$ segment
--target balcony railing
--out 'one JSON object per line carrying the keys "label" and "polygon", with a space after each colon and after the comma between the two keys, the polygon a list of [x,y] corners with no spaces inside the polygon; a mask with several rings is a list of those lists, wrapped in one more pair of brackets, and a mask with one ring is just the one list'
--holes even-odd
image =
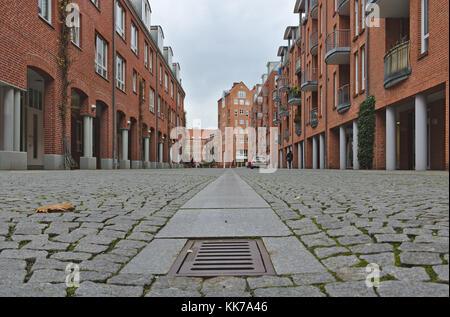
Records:
{"label": "balcony railing", "polygon": [[301,90],[304,91],[317,91],[318,81],[318,69],[316,68],[309,68],[302,72],[301,81]]}
{"label": "balcony railing", "polygon": [[301,120],[297,122],[295,122],[295,131],[298,136],[300,136],[302,133]]}
{"label": "balcony railing", "polygon": [[310,117],[310,125],[313,129],[314,128],[318,126],[318,113],[317,109],[313,109],[311,112]]}
{"label": "balcony railing", "polygon": [[301,27],[299,26],[296,30],[295,34],[296,32],[295,39],[296,45],[300,47],[301,43]]}
{"label": "balcony railing", "polygon": [[257,103],[258,105],[262,105],[263,103],[263,97],[258,97],[257,99]]}
{"label": "balcony railing", "polygon": [[301,92],[299,91],[291,91],[288,95],[288,104],[290,105],[297,106],[301,104]]}
{"label": "balcony railing", "polygon": [[350,64],[350,29],[345,29],[343,30],[336,30],[332,33],[327,36],[326,43],[326,49],[325,62],[330,65]]}
{"label": "balcony railing", "polygon": [[279,114],[280,117],[284,117],[289,116],[289,112],[287,108],[281,108]]}
{"label": "balcony railing", "polygon": [[405,42],[400,44],[388,51],[384,58],[384,86],[386,89],[391,87],[402,81],[407,79],[411,75],[410,56],[410,41]]}
{"label": "balcony railing", "polygon": [[318,49],[318,33],[319,32],[315,31],[310,35],[310,53],[313,55],[317,55]]}
{"label": "balcony railing", "polygon": [[278,89],[275,89],[272,94],[273,94],[273,101],[277,101],[281,100],[280,93],[279,95]]}
{"label": "balcony railing", "polygon": [[310,0],[310,14],[313,19],[317,19],[318,15],[318,0]]}
{"label": "balcony railing", "polygon": [[289,78],[285,77],[280,77],[278,80],[278,87],[280,91],[287,90],[289,87]]}
{"label": "balcony railing", "polygon": [[286,129],[285,130],[285,140],[288,141],[289,141],[290,137],[289,130],[288,128]]}
{"label": "balcony railing", "polygon": [[300,58],[296,60],[296,75],[299,75],[301,72],[301,60]]}
{"label": "balcony railing", "polygon": [[351,85],[347,84],[338,89],[338,101],[337,108],[339,113],[345,112],[346,111],[350,108],[351,104],[350,99],[350,86]]}
{"label": "balcony railing", "polygon": [[342,16],[349,16],[350,12],[350,0],[338,0],[338,4],[337,9],[338,14]]}

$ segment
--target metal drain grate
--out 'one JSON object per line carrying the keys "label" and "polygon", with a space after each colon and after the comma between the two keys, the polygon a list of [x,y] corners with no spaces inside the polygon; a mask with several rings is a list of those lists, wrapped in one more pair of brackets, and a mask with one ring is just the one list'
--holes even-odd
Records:
{"label": "metal drain grate", "polygon": [[240,276],[273,275],[275,273],[268,254],[261,240],[204,240],[200,241],[189,241],[175,262],[168,276],[194,276],[198,277],[225,276]]}

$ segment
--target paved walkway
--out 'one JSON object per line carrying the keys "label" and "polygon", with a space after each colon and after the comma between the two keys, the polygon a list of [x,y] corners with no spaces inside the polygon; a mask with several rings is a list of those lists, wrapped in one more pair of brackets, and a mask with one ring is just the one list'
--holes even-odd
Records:
{"label": "paved walkway", "polygon": [[[274,174],[260,174],[257,170],[188,169],[180,170],[96,172],[0,172],[0,296],[448,296],[448,232],[449,218],[448,173],[394,173],[281,170]],[[179,252],[190,238],[261,238],[269,252],[277,275],[264,277],[170,278],[166,275]],[[73,202],[77,207],[75,213],[44,215],[32,213],[29,209],[66,200]],[[377,263],[381,269],[381,283],[379,288],[368,288],[365,283],[366,275],[365,268],[368,263]],[[66,266],[71,263],[79,264],[81,284],[79,288],[66,288]]]}

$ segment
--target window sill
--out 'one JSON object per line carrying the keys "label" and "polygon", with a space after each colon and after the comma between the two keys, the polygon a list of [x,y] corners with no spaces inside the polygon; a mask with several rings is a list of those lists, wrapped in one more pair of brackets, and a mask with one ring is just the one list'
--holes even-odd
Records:
{"label": "window sill", "polygon": [[424,58],[429,55],[429,51],[428,50],[423,53],[419,53],[418,60],[420,60]]}
{"label": "window sill", "polygon": [[40,19],[51,28],[54,30],[56,30],[54,26],[53,26],[51,22],[44,18],[40,15],[38,15],[39,19]]}
{"label": "window sill", "polygon": [[76,48],[82,52],[83,51],[81,47],[72,41],[71,40],[71,44]]}
{"label": "window sill", "polygon": [[96,75],[104,80],[109,83],[110,82],[108,78],[103,76],[96,71],[94,69],[94,71]]}

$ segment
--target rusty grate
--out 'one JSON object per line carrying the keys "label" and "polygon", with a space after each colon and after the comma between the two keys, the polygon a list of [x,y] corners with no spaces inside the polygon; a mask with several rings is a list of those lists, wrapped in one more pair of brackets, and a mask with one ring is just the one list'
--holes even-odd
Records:
{"label": "rusty grate", "polygon": [[190,240],[186,245],[170,270],[169,275],[173,277],[180,276],[204,277],[221,276],[244,276],[267,275],[274,275],[275,273],[268,254],[261,240]]}

